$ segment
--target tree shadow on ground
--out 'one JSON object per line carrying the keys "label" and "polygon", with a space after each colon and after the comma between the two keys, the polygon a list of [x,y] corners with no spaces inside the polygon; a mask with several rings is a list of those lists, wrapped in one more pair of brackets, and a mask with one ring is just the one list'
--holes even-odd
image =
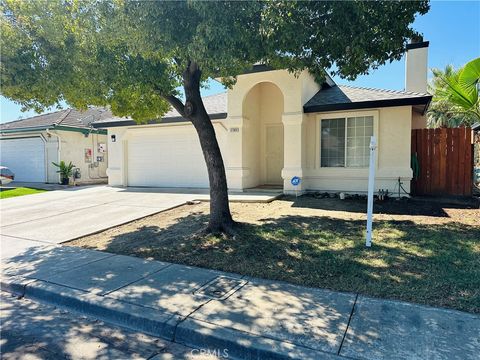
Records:
{"label": "tree shadow on ground", "polygon": [[131,331],[108,325],[104,325],[101,321],[79,317],[78,314],[73,315],[48,305],[41,305],[21,299],[11,299],[8,294],[2,294],[1,309],[2,331],[2,360],[26,359],[109,359],[146,358],[162,350],[162,346],[158,344],[156,338]]}
{"label": "tree shadow on ground", "polygon": [[392,298],[480,313],[480,228],[457,223],[428,225],[407,221],[376,221],[374,225],[374,245],[370,250],[364,246],[364,221],[339,219],[326,216],[285,216],[261,219],[260,224],[240,223],[235,238],[194,235],[208,222],[208,215],[201,213],[193,213],[164,228],[151,225],[142,227],[134,231],[113,236],[106,245],[106,251],[122,254],[203,267],[262,278],[287,281],[296,284],[360,293],[373,296]]}
{"label": "tree shadow on ground", "polygon": [[[464,204],[447,204],[439,202],[429,201],[424,201],[406,198],[397,199],[393,198],[389,198],[383,201],[374,200],[374,214],[406,215],[419,216],[446,217],[450,216],[445,212],[444,208],[459,209],[475,209],[469,201]],[[333,211],[341,211],[357,213],[366,213],[367,201],[365,198],[358,197],[341,200],[337,198],[320,198],[313,195],[306,195],[296,198],[291,196],[285,198],[293,202],[292,207],[299,208],[319,209]]]}
{"label": "tree shadow on ground", "polygon": [[[119,300],[115,309],[131,310],[132,304],[145,307],[134,310],[146,314],[153,309],[156,320],[160,314],[169,315],[166,319],[175,313],[180,314],[179,321],[194,310],[212,305],[216,306],[213,311],[195,315],[211,322],[223,322],[238,319],[231,325],[241,332],[242,344],[248,347],[250,342],[295,355],[297,350],[291,346],[291,342],[312,348],[337,353],[356,297],[351,294],[340,294],[333,296],[328,291],[293,286],[289,284],[250,279],[241,292],[242,296],[225,302],[212,302],[210,298],[197,294],[197,290],[220,275],[229,275],[209,270],[175,265],[171,265],[145,277],[141,277],[119,289],[104,296]],[[15,331],[28,336],[42,330],[42,338],[25,338],[17,342],[11,333],[2,343],[5,358],[14,358],[17,353],[44,355],[38,348],[53,342],[58,345],[51,349],[59,356],[75,359],[73,344],[85,343],[83,358],[119,358],[108,345],[113,343],[115,349],[145,355],[152,347],[149,339],[137,339],[135,333],[126,334],[103,328],[100,322],[88,327],[74,321],[60,321],[53,310],[46,314],[36,313],[35,304],[19,313],[19,308],[5,305],[2,311],[2,331]],[[27,249],[22,253],[4,261],[3,275],[22,277],[29,280],[40,279],[50,284],[63,285],[52,280],[59,273],[73,272],[74,276],[82,277],[93,264],[105,261],[109,254],[67,246],[41,246]],[[110,281],[110,276],[99,279],[100,274],[91,274],[92,279]],[[79,302],[85,293],[77,290]],[[289,342],[272,342],[272,338],[276,340],[286,340]],[[52,300],[63,304],[61,297]],[[134,350],[129,347],[132,342],[136,345]],[[188,343],[188,339],[179,339]]]}
{"label": "tree shadow on ground", "polygon": [[[93,318],[87,319],[77,314],[73,315],[53,306],[22,300],[21,296],[14,300],[8,292],[14,289],[2,289],[2,295],[0,317],[2,325],[2,359],[19,359],[20,357],[40,359],[103,359],[149,357],[161,350],[163,346],[157,343],[158,339],[114,326],[103,326],[102,322]],[[24,250],[16,256],[2,259],[2,277],[6,282],[10,277],[18,284],[22,281],[27,287],[37,279],[48,281],[52,277],[68,271],[75,271],[78,275],[82,274],[82,267],[87,268],[94,262],[112,256],[109,254],[65,246],[35,246]],[[16,286],[15,291],[19,295],[23,295],[24,287]],[[59,296],[48,301],[54,304],[57,300],[61,305],[63,300]],[[101,280],[111,280],[106,278]]]}

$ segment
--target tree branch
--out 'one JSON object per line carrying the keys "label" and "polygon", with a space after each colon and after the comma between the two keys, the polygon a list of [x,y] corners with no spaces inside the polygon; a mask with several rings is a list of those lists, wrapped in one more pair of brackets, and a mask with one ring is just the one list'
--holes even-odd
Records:
{"label": "tree branch", "polygon": [[179,112],[182,117],[186,117],[184,109],[184,105],[180,99],[173,95],[162,95],[163,98],[168,102]]}

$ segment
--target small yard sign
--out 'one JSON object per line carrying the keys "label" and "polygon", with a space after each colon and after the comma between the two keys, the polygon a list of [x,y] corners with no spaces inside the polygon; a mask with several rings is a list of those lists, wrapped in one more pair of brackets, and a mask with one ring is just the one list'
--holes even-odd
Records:
{"label": "small yard sign", "polygon": [[300,184],[301,180],[298,176],[293,176],[291,180],[291,184],[294,186],[295,190],[296,197],[298,197],[298,185]]}
{"label": "small yard sign", "polygon": [[301,180],[298,176],[294,176],[293,178],[292,176],[291,183],[294,186],[298,186],[300,184]]}

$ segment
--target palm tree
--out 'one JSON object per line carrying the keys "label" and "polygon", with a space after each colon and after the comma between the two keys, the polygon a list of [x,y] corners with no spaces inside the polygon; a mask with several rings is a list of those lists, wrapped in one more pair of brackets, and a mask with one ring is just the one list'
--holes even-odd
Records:
{"label": "palm tree", "polygon": [[480,57],[469,62],[463,67],[457,70],[450,65],[446,66],[445,70],[433,69],[432,70],[434,76],[429,86],[429,90],[433,95],[432,103],[428,111],[428,123],[429,127],[448,127],[469,126],[480,120],[480,106],[479,95],[480,73]]}

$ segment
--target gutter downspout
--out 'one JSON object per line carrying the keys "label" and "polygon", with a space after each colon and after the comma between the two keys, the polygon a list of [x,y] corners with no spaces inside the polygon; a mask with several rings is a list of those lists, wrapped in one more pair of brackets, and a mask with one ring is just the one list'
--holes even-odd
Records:
{"label": "gutter downspout", "polygon": [[[57,162],[60,162],[61,150],[61,138],[58,134],[50,132],[50,130],[48,129],[46,129],[46,133],[51,136],[55,136],[56,137],[58,142],[57,147]],[[58,182],[60,182],[60,175],[58,175]],[[47,181],[48,179],[48,166],[47,168]]]}

